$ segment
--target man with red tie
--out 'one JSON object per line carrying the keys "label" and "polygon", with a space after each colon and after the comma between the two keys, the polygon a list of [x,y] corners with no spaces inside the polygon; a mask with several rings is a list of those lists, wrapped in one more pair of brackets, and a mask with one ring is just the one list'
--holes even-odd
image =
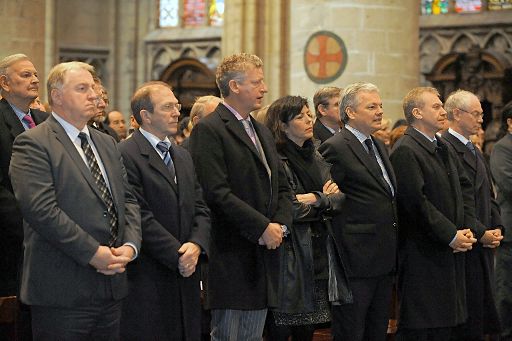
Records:
{"label": "man with red tie", "polygon": [[34,99],[38,97],[39,83],[37,72],[33,64],[25,54],[15,54],[3,58],[0,62],[0,94],[2,98],[0,102],[0,215],[3,227],[0,231],[0,287],[0,296],[16,296],[18,272],[22,251],[23,232],[22,217],[15,200],[8,172],[12,151],[12,144],[16,136],[42,122],[47,118],[47,114],[41,111],[28,108]]}

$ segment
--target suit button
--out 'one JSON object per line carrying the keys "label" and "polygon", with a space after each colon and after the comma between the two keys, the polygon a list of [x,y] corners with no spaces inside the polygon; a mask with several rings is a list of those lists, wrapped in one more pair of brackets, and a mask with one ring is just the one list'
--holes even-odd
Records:
{"label": "suit button", "polygon": [[395,227],[397,227],[397,223],[395,221],[393,224],[393,227],[397,228]]}
{"label": "suit button", "polygon": [[104,217],[107,217],[107,211],[104,211],[103,214]]}

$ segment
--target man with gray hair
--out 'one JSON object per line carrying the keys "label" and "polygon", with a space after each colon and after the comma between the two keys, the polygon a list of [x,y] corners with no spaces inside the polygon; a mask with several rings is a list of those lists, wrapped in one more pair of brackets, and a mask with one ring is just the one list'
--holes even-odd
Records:
{"label": "man with gray hair", "polygon": [[23,271],[21,287],[21,301],[31,306],[33,340],[94,340],[118,340],[121,308],[121,299],[127,295],[128,289],[125,270],[127,263],[135,259],[140,247],[141,238],[139,205],[129,186],[121,155],[113,138],[88,127],[87,123],[95,113],[97,96],[94,90],[95,85],[91,74],[93,67],[80,61],[57,64],[49,73],[47,85],[52,114],[45,122],[17,137],[14,143],[9,173],[15,195],[20,207],[25,223]]}
{"label": "man with gray hair", "polygon": [[[218,104],[222,102],[222,99],[216,96],[208,95],[206,96],[202,96],[197,98],[191,109],[190,114],[190,119],[189,123],[190,131],[192,131],[193,127],[202,119],[214,111],[218,105]],[[182,147],[189,150],[190,146],[190,141],[189,137],[186,137],[181,144]]]}
{"label": "man with gray hair", "polygon": [[355,83],[345,87],[340,105],[340,116],[346,127],[322,144],[319,149],[326,161],[332,164],[331,173],[332,177],[346,197],[341,209],[343,213],[334,217],[332,223],[347,272],[353,296],[353,303],[332,307],[332,327],[334,340],[385,340],[389,316],[393,278],[395,270],[397,241],[397,220],[395,199],[396,185],[393,169],[389,160],[387,150],[382,142],[370,135],[380,129],[383,112],[378,88],[370,83]]}
{"label": "man with gray hair", "polygon": [[466,252],[466,296],[468,311],[468,319],[457,335],[457,340],[483,340],[485,335],[499,334],[500,328],[500,323],[494,297],[495,296],[494,287],[495,280],[494,271],[494,249],[499,246],[503,237],[501,232],[503,228],[498,205],[495,199],[490,171],[485,159],[480,150],[474,146],[470,140],[470,135],[477,134],[483,121],[483,112],[480,101],[476,95],[468,91],[458,89],[447,97],[444,107],[447,113],[450,128],[441,135],[456,153],[471,181],[473,189],[473,198],[476,210],[475,238],[479,241],[473,246],[472,252]]}
{"label": "man with gray hair", "polygon": [[476,241],[471,230],[475,228],[474,205],[474,196],[471,183],[457,157],[440,138],[436,138],[436,133],[443,128],[446,120],[446,112],[436,89],[428,87],[419,87],[411,90],[403,100],[404,115],[409,125],[404,136],[397,141],[391,155],[391,161],[397,175],[398,188],[397,195],[400,223],[399,235],[400,239],[399,255],[398,290],[400,305],[400,313],[397,340],[425,340],[448,341],[455,337],[456,327],[464,323],[467,317],[466,295],[464,270],[465,252],[469,251]]}
{"label": "man with gray hair", "polygon": [[244,53],[227,56],[217,68],[216,80],[224,100],[211,114],[201,120],[193,129],[190,139],[190,148],[200,183],[203,187],[205,199],[211,211],[212,223],[209,262],[209,297],[212,314],[212,340],[261,340],[268,307],[275,306],[279,264],[279,254],[277,249],[281,244],[283,236],[292,221],[292,210],[291,195],[284,171],[279,159],[272,135],[268,129],[250,116],[251,111],[261,108],[263,97],[267,90],[263,76],[263,63],[259,57]]}
{"label": "man with gray hair", "polygon": [[12,151],[12,145],[16,136],[42,122],[47,118],[47,114],[35,109],[30,109],[30,105],[39,94],[39,81],[36,68],[25,54],[15,54],[3,58],[0,62],[0,95],[4,98],[0,100],[0,215],[2,219],[2,226],[0,234],[0,296],[12,296],[17,295],[18,269],[21,265],[23,233],[22,216],[14,196],[8,172]]}

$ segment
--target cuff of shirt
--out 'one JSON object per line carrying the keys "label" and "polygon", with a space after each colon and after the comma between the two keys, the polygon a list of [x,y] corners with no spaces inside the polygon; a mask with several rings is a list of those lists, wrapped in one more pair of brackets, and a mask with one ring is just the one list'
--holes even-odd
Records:
{"label": "cuff of shirt", "polygon": [[138,256],[138,252],[137,248],[134,243],[128,242],[127,242],[122,245],[125,245],[130,246],[134,251],[134,255],[131,260],[133,260],[137,258]]}

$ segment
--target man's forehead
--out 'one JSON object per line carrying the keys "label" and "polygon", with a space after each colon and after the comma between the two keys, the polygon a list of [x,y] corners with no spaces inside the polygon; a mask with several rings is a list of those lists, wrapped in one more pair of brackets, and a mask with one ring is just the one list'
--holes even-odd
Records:
{"label": "man's forehead", "polygon": [[27,59],[23,59],[25,60],[20,60],[14,63],[10,66],[9,65],[8,70],[10,70],[18,72],[27,70],[31,71],[35,71],[35,68],[33,64]]}

